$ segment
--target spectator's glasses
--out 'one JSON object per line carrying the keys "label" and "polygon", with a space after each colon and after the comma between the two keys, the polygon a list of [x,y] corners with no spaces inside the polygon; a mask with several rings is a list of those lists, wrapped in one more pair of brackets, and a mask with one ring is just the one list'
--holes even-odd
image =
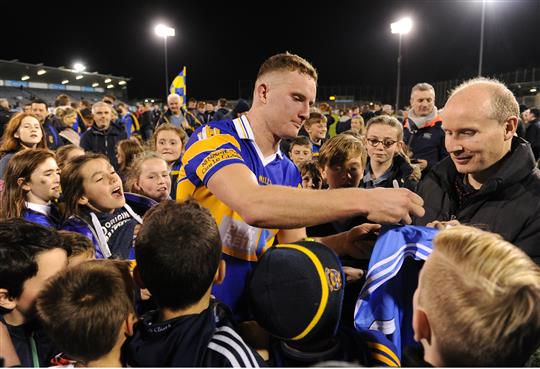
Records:
{"label": "spectator's glasses", "polygon": [[380,140],[371,138],[368,138],[367,140],[369,144],[373,147],[377,147],[379,144],[380,142],[387,149],[393,146],[397,141],[389,139]]}

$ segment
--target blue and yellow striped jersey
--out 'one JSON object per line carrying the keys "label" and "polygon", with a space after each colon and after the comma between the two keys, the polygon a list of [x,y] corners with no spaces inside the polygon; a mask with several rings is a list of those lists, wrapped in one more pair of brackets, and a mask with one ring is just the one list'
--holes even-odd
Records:
{"label": "blue and yellow striped jersey", "polygon": [[206,186],[213,174],[228,165],[240,163],[247,166],[255,175],[260,185],[282,185],[296,187],[301,187],[301,176],[295,165],[279,151],[269,157],[265,158],[256,143],[251,126],[246,116],[236,119],[209,123],[197,129],[191,136],[182,159],[182,165],[178,178],[176,198],[179,202],[191,197],[210,210],[217,223],[223,244],[224,259],[227,263],[227,275],[224,282],[218,286],[214,286],[213,293],[217,298],[226,303],[236,312],[236,308],[244,293],[247,276],[253,263],[272,245],[278,230],[258,228],[247,224],[237,212],[227,206],[208,190]]}

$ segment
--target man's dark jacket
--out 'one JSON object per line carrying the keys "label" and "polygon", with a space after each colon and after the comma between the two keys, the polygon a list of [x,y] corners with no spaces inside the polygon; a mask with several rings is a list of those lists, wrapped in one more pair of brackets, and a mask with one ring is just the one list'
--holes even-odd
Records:
{"label": "man's dark jacket", "polygon": [[443,159],[420,184],[418,193],[424,200],[425,215],[421,218],[414,219],[414,225],[424,225],[434,220],[445,221],[456,219],[463,224],[473,225],[492,232],[500,234],[503,238],[519,247],[540,265],[540,170],[536,168],[532,152],[529,143],[518,137],[513,137],[511,151],[499,162],[497,172],[480,189],[469,197],[459,207],[456,185],[456,180],[458,173],[454,164],[450,157]]}
{"label": "man's dark jacket", "polygon": [[84,150],[91,151],[95,153],[101,153],[107,156],[115,169],[118,173],[119,167],[116,156],[116,146],[120,140],[128,138],[124,127],[120,126],[115,123],[111,123],[109,127],[106,131],[100,131],[94,122],[94,125],[81,136],[80,145]]}
{"label": "man's dark jacket", "polygon": [[540,118],[528,123],[525,134],[525,138],[531,145],[532,150],[536,161],[540,159]]}

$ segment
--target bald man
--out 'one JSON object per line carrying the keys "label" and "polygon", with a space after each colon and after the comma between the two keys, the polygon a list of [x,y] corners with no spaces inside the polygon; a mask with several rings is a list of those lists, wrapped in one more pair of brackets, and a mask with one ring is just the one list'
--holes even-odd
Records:
{"label": "bald man", "polygon": [[466,82],[456,88],[448,100],[441,115],[445,134],[445,146],[450,156],[442,160],[421,183],[418,192],[425,202],[425,216],[415,219],[415,224],[423,225],[427,224],[445,227],[448,221],[454,224],[459,222],[482,226],[487,230],[499,234],[506,240],[520,247],[538,264],[540,263],[540,172],[536,167],[530,144],[515,135],[519,113],[519,106],[512,92],[503,84],[496,80],[477,78]]}

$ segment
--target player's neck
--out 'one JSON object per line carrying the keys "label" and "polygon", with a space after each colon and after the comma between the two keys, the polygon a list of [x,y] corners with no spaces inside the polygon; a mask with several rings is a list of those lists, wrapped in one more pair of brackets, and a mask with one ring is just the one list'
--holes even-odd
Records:
{"label": "player's neck", "polygon": [[261,115],[260,117],[256,112],[250,111],[246,114],[251,127],[255,137],[255,141],[257,145],[261,151],[264,157],[268,157],[276,153],[279,143],[281,138],[276,136],[269,130],[266,122]]}

